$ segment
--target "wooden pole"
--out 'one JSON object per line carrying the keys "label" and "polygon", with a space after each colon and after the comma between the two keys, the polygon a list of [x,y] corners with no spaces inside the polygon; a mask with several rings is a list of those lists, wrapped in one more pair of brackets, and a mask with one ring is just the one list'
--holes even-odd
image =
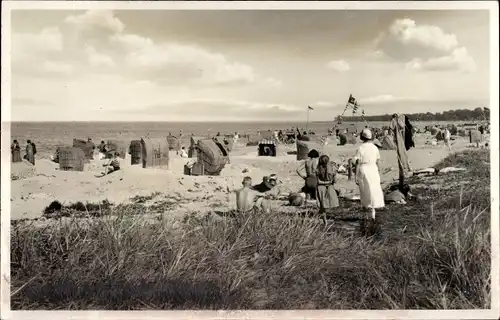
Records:
{"label": "wooden pole", "polygon": [[347,167],[348,173],[348,180],[352,180],[352,159],[348,159],[348,169]]}

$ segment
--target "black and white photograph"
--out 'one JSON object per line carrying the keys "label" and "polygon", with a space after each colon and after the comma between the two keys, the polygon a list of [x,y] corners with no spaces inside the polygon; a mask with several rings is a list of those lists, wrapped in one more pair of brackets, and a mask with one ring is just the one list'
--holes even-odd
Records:
{"label": "black and white photograph", "polygon": [[2,6],[2,319],[23,319],[23,311],[52,311],[39,317],[55,318],[62,310],[68,320],[73,311],[142,311],[115,317],[137,319],[153,311],[171,312],[167,317],[201,319],[229,318],[290,319],[348,318],[493,319],[499,317],[498,178],[498,2],[492,2],[272,2],[101,2],[3,1]]}

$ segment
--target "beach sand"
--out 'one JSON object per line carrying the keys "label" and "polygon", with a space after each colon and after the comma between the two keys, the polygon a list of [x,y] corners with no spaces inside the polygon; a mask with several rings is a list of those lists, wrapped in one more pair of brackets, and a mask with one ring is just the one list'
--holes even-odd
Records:
{"label": "beach sand", "polygon": [[[263,176],[275,173],[283,183],[281,192],[297,192],[302,187],[303,181],[295,172],[299,164],[295,155],[286,153],[295,149],[291,147],[281,147],[279,157],[257,157],[257,147],[248,147],[240,145],[235,147],[230,156],[231,163],[226,165],[220,176],[187,176],[183,174],[183,166],[189,159],[181,158],[172,151],[169,169],[144,169],[138,165],[130,166],[130,158],[121,161],[122,170],[104,177],[96,178],[103,170],[104,160],[94,160],[85,166],[85,172],[69,172],[59,171],[59,165],[47,159],[37,159],[35,174],[24,179],[13,180],[11,184],[11,219],[31,219],[41,217],[43,210],[55,199],[66,205],[79,201],[93,203],[106,199],[115,204],[128,202],[134,196],[149,196],[154,193],[158,193],[154,202],[166,197],[178,199],[177,204],[164,213],[172,217],[181,216],[191,212],[205,213],[215,209],[225,211],[233,209],[235,205],[233,190],[240,187],[243,176],[251,176],[254,184],[261,182]],[[442,142],[435,146],[425,144],[432,139],[429,134],[420,134],[415,137],[416,147],[407,152],[413,169],[419,169],[431,166],[451,153],[444,148]],[[396,151],[381,151],[381,177],[383,185],[394,182],[398,175]],[[327,145],[323,151],[330,156],[331,160],[341,163],[353,156],[358,145],[341,146]],[[337,186],[345,193],[358,193],[355,181],[349,181],[345,175],[341,175]],[[468,139],[457,137],[452,145],[453,151],[459,151],[468,147]]]}

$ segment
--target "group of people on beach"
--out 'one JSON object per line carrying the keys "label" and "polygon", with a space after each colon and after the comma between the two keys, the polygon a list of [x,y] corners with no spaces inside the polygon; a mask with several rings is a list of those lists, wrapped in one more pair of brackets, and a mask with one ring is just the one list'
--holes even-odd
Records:
{"label": "group of people on beach", "polygon": [[[321,214],[330,209],[340,206],[335,184],[337,180],[337,168],[327,155],[322,155],[315,149],[309,151],[308,158],[297,170],[297,174],[305,181],[302,190],[305,201],[316,201]],[[365,128],[360,132],[360,138],[363,143],[358,148],[354,157],[355,163],[355,182],[359,188],[361,204],[371,212],[371,218],[375,220],[375,210],[385,206],[379,171],[379,163],[380,155],[378,147],[373,144],[374,137],[371,129]],[[274,188],[278,185],[276,176],[264,177],[263,182],[257,186],[252,186],[252,177],[245,177],[242,182],[243,187],[236,191],[237,210],[241,213],[246,213],[256,210],[270,212],[270,200],[276,199],[280,192]]]}
{"label": "group of people on beach", "polygon": [[37,153],[37,151],[35,143],[30,140],[27,140],[27,142],[25,150],[25,154],[22,158],[21,153],[21,148],[19,144],[18,140],[13,140],[13,142],[11,146],[11,150],[12,162],[21,162],[24,160],[23,159],[28,161],[29,162],[33,165],[35,165],[35,157]]}

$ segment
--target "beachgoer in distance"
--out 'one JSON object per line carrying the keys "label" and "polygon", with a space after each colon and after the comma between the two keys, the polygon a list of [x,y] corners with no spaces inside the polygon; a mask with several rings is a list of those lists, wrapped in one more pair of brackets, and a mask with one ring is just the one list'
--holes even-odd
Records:
{"label": "beachgoer in distance", "polygon": [[261,183],[251,187],[251,189],[252,189],[260,193],[265,195],[267,199],[277,199],[281,193],[281,189],[278,182],[278,178],[276,174],[271,174],[271,175],[263,177],[263,181]]}
{"label": "beachgoer in distance", "polygon": [[91,154],[92,158],[91,158],[92,160],[95,152],[96,147],[91,138],[89,137],[88,136],[87,145],[92,149],[92,153]]}
{"label": "beachgoer in distance", "polygon": [[365,129],[361,132],[360,139],[364,142],[357,150],[355,157],[356,168],[355,181],[359,187],[360,193],[361,203],[363,207],[371,210],[371,218],[375,220],[375,209],[385,207],[384,196],[381,185],[379,170],[379,163],[380,155],[379,150],[372,142],[373,137],[372,133],[369,129]]}
{"label": "beachgoer in distance", "polygon": [[95,148],[95,145],[90,137],[88,137],[88,141],[87,142],[92,148],[92,150],[95,150],[96,146]]}
{"label": "beachgoer in distance", "polygon": [[104,174],[106,175],[117,171],[120,170],[120,163],[118,159],[119,153],[115,151],[113,151],[109,154],[111,154],[111,158],[109,162],[109,163],[102,165],[106,167],[105,172]]}
{"label": "beachgoer in distance", "polygon": [[320,211],[320,213],[324,213],[326,209],[334,208],[339,206],[339,202],[336,190],[335,190],[334,186],[336,175],[336,170],[333,163],[331,163],[329,158],[326,154],[319,157],[317,169],[318,186],[317,187],[317,201]]}
{"label": "beachgoer in distance", "polygon": [[186,151],[184,145],[181,149],[180,154],[182,158],[188,158],[188,155]]}
{"label": "beachgoer in distance", "polygon": [[103,141],[102,140],[98,147],[98,151],[101,153],[106,153],[106,143]]}
{"label": "beachgoer in distance", "polygon": [[11,150],[12,162],[22,162],[21,151],[20,145],[19,144],[17,140],[14,140],[12,145],[11,146]]}
{"label": "beachgoer in distance", "polygon": [[444,146],[447,147],[451,152],[451,146],[450,142],[451,138],[451,134],[448,128],[446,127],[445,126],[444,133]]}
{"label": "beachgoer in distance", "polygon": [[260,193],[255,190],[251,188],[252,182],[252,178],[247,176],[242,180],[243,187],[235,192],[236,194],[236,199],[237,211],[240,213],[249,213],[254,210],[262,210],[262,209],[266,210],[266,205],[264,202],[264,194]]}
{"label": "beachgoer in distance", "polygon": [[26,153],[25,157],[23,157],[33,165],[35,165],[35,156],[37,152],[36,149],[36,145],[29,140],[27,140]]}
{"label": "beachgoer in distance", "polygon": [[235,145],[238,141],[239,137],[238,132],[235,132],[233,138],[233,144]]}
{"label": "beachgoer in distance", "polygon": [[318,183],[316,174],[319,157],[319,152],[314,149],[308,152],[308,159],[306,159],[296,171],[299,176],[304,179],[305,184],[302,190],[306,195],[306,200],[316,199],[316,190]]}

